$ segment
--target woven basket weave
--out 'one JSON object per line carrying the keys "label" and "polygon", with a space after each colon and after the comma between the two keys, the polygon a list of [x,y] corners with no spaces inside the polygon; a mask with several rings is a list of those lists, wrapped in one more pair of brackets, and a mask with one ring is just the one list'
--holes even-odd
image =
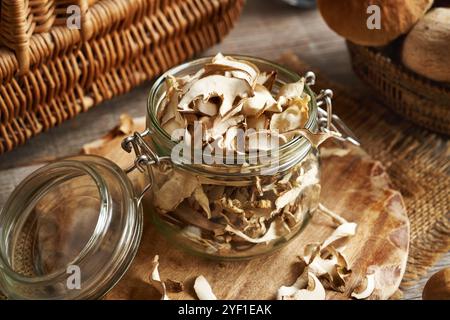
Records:
{"label": "woven basket weave", "polygon": [[450,85],[443,84],[431,81],[410,71],[390,58],[386,55],[376,49],[360,46],[347,42],[351,58],[354,71],[359,77],[377,92],[380,99],[386,104],[405,117],[415,123],[434,131],[450,135]]}
{"label": "woven basket weave", "polygon": [[[0,154],[22,144],[31,137],[72,117],[113,96],[124,93],[145,80],[153,78],[169,68],[218,42],[226,35],[241,12],[244,0],[22,0],[0,0]],[[69,28],[67,22],[71,13],[67,8],[75,4],[79,10],[80,29]]]}

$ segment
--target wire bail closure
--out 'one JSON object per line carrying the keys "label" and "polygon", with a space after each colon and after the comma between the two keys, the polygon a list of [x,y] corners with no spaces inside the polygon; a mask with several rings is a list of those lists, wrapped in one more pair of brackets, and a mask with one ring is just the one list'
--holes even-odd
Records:
{"label": "wire bail closure", "polygon": [[146,172],[149,179],[149,182],[144,188],[137,200],[138,205],[140,205],[144,196],[145,196],[146,192],[152,188],[154,181],[153,173],[150,169],[149,166],[154,164],[159,165],[161,162],[166,161],[171,162],[170,158],[169,156],[163,157],[158,156],[144,139],[147,136],[152,132],[148,129],[147,129],[141,133],[136,132],[132,135],[124,139],[121,144],[122,149],[130,154],[133,150],[136,156],[133,164],[125,170],[126,175],[136,170],[142,173]]}
{"label": "wire bail closure", "polygon": [[[341,119],[336,115],[332,113],[332,105],[333,91],[330,89],[323,89],[316,97],[317,104],[318,108],[318,122],[319,128],[322,132],[331,133],[333,132],[339,135],[333,135],[337,140],[342,141],[346,141],[352,143],[353,145],[360,146],[360,142],[358,140],[355,135]],[[315,85],[316,77],[313,72],[310,71],[305,74],[305,83],[309,86]],[[325,104],[326,110],[321,107]]]}

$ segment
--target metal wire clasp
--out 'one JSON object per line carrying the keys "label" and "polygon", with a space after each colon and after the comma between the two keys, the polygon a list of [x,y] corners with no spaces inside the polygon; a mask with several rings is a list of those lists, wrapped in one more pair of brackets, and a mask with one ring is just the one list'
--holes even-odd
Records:
{"label": "metal wire clasp", "polygon": [[[333,131],[339,133],[335,138],[341,141],[347,141],[357,146],[361,145],[353,132],[352,132],[338,116],[332,113],[332,103],[333,91],[329,89],[325,89],[320,91],[316,98],[318,109],[318,117],[319,129],[324,132],[329,132]],[[306,73],[305,78],[305,83],[309,86],[314,85],[316,78],[314,73],[310,71]],[[325,104],[326,110],[321,107]]]}
{"label": "metal wire clasp", "polygon": [[136,132],[132,135],[124,139],[121,144],[123,150],[129,153],[134,152],[136,156],[133,164],[128,168],[124,171],[128,174],[137,169],[139,171],[142,173],[147,172],[149,183],[145,187],[140,195],[137,200],[139,206],[145,194],[148,190],[152,188],[154,181],[153,173],[148,166],[154,164],[158,165],[163,161],[170,161],[170,157],[161,157],[156,154],[149,145],[144,139],[147,136],[152,132],[148,129],[147,129],[141,133]]}

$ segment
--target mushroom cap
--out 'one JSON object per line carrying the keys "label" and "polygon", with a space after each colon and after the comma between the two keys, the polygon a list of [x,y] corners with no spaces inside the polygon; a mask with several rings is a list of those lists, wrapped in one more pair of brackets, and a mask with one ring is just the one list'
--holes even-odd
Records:
{"label": "mushroom cap", "polygon": [[450,12],[450,8],[435,8],[427,13],[424,18],[417,23],[405,39],[402,52],[402,60],[405,66],[419,74],[433,80],[443,82],[450,82]]}
{"label": "mushroom cap", "polygon": [[[330,28],[340,35],[354,43],[367,46],[382,46],[387,44],[401,35],[409,31],[413,26],[425,13],[433,4],[433,0],[399,0],[395,1],[383,0],[360,0],[356,1],[352,0],[318,0],[318,6],[322,16]],[[371,14],[366,11],[370,5],[377,5],[380,7],[381,29],[369,29],[367,25],[367,21]]]}
{"label": "mushroom cap", "polygon": [[424,288],[422,296],[424,300],[450,300],[450,268],[446,268],[438,272],[431,277],[426,284]]}

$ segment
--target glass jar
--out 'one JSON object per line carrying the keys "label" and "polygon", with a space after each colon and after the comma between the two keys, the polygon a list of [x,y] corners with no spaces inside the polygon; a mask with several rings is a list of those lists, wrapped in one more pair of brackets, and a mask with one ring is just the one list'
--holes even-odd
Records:
{"label": "glass jar", "polygon": [[[154,84],[150,92],[147,109],[147,122],[148,134],[143,138],[158,157],[166,159],[171,157],[172,161],[169,167],[166,162],[159,166],[151,166],[152,176],[157,177],[149,196],[144,198],[144,212],[150,214],[153,222],[159,231],[178,247],[199,255],[223,259],[245,259],[271,252],[283,246],[300,233],[309,220],[313,211],[317,208],[320,194],[318,151],[304,137],[298,137],[283,145],[272,155],[277,165],[256,163],[250,164],[243,169],[242,165],[192,164],[174,163],[171,153],[177,143],[161,128],[156,116],[167,92],[165,80],[169,74],[178,78],[194,74],[206,64],[210,62],[210,58],[204,58],[178,66],[159,78]],[[277,79],[272,88],[275,94],[282,85],[299,81],[303,77],[274,63],[257,58],[240,56],[236,58],[250,62],[258,67],[261,72],[277,71]],[[184,187],[186,197],[174,210],[168,211],[160,197],[169,197],[164,184],[170,177],[181,180],[180,187]],[[319,120],[315,95],[307,85],[305,89],[312,99],[309,104],[309,118],[305,127],[312,132],[318,132]],[[198,185],[197,180],[209,199],[208,208],[199,207],[195,200],[194,189]],[[279,194],[290,190],[293,197],[283,209],[278,211],[275,204]],[[211,211],[209,219],[206,212]],[[172,190],[178,195],[180,191]],[[310,75],[309,82],[314,78]]]}
{"label": "glass jar", "polygon": [[[175,161],[170,156],[175,144],[159,126],[155,116],[165,92],[164,79],[170,74],[178,76],[194,72],[203,66],[211,58],[202,58],[174,68],[159,78],[151,89],[147,110],[147,129],[141,133],[135,133],[123,141],[122,148],[128,152],[135,151],[136,157],[130,168],[123,170],[110,160],[96,156],[78,156],[55,162],[37,170],[16,187],[0,213],[0,291],[11,299],[89,299],[100,298],[118,282],[130,265],[138,249],[143,227],[143,208],[156,226],[176,246],[204,256],[226,259],[241,259],[267,253],[279,248],[301,232],[308,221],[313,210],[317,207],[320,190],[317,150],[304,137],[298,137],[270,152],[277,155],[276,167],[258,163],[243,167],[230,165],[219,166],[186,164]],[[314,74],[307,73],[305,90],[311,97],[307,127],[312,132],[343,131],[346,136],[339,138],[353,141],[351,134],[336,116],[331,116],[331,92],[326,90],[316,96],[309,87],[314,84]],[[202,185],[206,192],[219,194],[210,205],[211,219],[192,220],[192,216],[199,216],[199,208],[189,203],[192,192],[192,181],[196,181],[195,186]],[[174,175],[183,177],[173,192],[187,195],[172,211],[162,212],[160,204],[164,194],[163,182]],[[255,58],[237,56],[255,63],[262,71],[278,71],[278,80],[275,90],[285,82],[297,82],[301,76],[271,62]],[[149,183],[143,190],[135,191],[127,175],[136,170],[148,175]],[[283,193],[283,185],[290,188],[291,195],[278,204],[285,211],[272,210],[278,193]],[[252,210],[248,210],[246,204],[252,204]],[[320,109],[325,104],[328,111]]]}
{"label": "glass jar", "polygon": [[142,210],[135,198],[133,187],[123,170],[109,160],[95,156],[77,156],[53,163],[39,169],[19,184],[6,203],[0,215],[0,291],[12,299],[91,299],[100,298],[119,280],[132,261],[136,253],[142,233],[143,217]]}

